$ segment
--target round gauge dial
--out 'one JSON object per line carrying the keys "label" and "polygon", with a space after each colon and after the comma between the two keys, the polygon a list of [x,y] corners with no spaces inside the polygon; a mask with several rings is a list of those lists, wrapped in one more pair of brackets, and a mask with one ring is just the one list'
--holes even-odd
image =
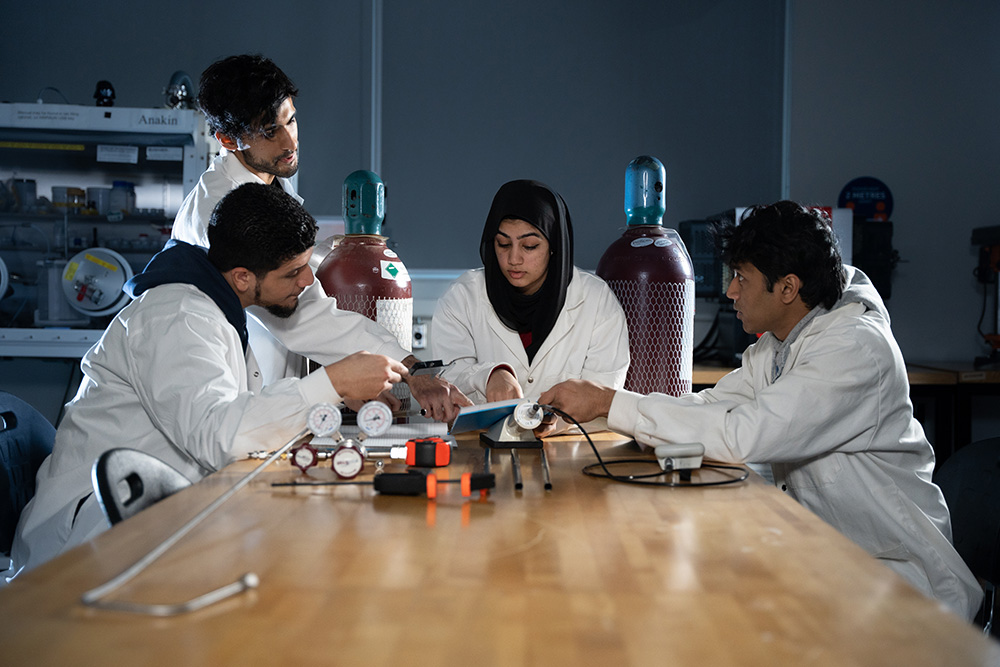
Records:
{"label": "round gauge dial", "polygon": [[77,253],[66,265],[66,269],[62,275],[62,290],[72,308],[82,313],[92,316],[100,316],[114,314],[128,303],[129,299],[127,293],[123,293],[122,287],[133,275],[130,264],[125,258],[116,252],[107,248],[93,247]]}
{"label": "round gauge dial", "polygon": [[535,403],[530,401],[526,401],[517,405],[514,411],[514,418],[517,425],[526,430],[532,430],[538,427],[542,423],[543,415],[542,409]]}
{"label": "round gauge dial", "polygon": [[314,406],[308,413],[306,425],[313,434],[320,437],[326,437],[331,435],[337,431],[341,425],[341,414],[339,409],[335,406],[329,403],[321,403]]}
{"label": "round gauge dial", "polygon": [[363,447],[353,440],[347,440],[338,446],[332,455],[332,468],[338,477],[345,479],[351,479],[355,477],[362,471],[365,461],[365,452]]}
{"label": "round gauge dial", "polygon": [[318,455],[315,448],[308,444],[303,444],[291,450],[291,463],[297,467],[303,472],[312,467],[316,466],[318,461]]}
{"label": "round gauge dial", "polygon": [[384,435],[392,424],[392,412],[390,407],[385,403],[378,401],[369,401],[360,408],[357,418],[359,428],[367,437],[376,437]]}

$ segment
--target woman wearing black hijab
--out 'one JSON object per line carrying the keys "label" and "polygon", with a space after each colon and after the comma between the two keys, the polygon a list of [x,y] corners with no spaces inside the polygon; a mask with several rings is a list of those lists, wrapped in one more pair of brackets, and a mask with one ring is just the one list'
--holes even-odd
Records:
{"label": "woman wearing black hijab", "polygon": [[538,181],[518,180],[504,184],[496,194],[487,217],[479,250],[484,267],[463,273],[439,300],[431,325],[432,357],[455,362],[443,376],[476,403],[524,397],[535,398],[554,384],[570,378],[587,379],[619,388],[623,385],[629,360],[625,315],[615,296],[601,279],[573,266],[573,233],[569,210],[560,195]]}

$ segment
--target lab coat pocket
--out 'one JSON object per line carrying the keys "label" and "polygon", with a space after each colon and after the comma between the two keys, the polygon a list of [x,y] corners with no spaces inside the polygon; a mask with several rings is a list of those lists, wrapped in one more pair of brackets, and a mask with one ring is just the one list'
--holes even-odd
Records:
{"label": "lab coat pocket", "polygon": [[[898,543],[894,546],[886,550],[872,553],[874,557],[919,590],[929,597],[940,597],[940,592],[936,593],[934,580],[925,568],[923,559],[916,556],[903,543]],[[938,581],[938,585],[942,582]]]}
{"label": "lab coat pocket", "polygon": [[786,475],[786,484],[791,489],[814,489],[832,486],[837,483],[843,467],[842,462],[837,454],[823,454],[825,455],[796,464],[788,465]]}
{"label": "lab coat pocket", "polygon": [[912,557],[910,551],[901,543],[898,542],[891,546],[885,545],[879,545],[883,549],[878,551],[873,551],[871,555],[878,559],[896,561],[909,561]]}

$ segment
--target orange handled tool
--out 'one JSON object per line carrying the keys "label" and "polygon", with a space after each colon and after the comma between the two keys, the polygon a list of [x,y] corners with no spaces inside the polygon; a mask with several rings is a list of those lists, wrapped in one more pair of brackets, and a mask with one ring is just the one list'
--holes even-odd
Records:
{"label": "orange handled tool", "polygon": [[432,499],[436,498],[439,484],[452,484],[456,483],[460,484],[462,497],[470,497],[473,491],[480,491],[480,496],[485,497],[490,489],[495,487],[495,475],[491,473],[465,473],[457,480],[440,480],[433,474],[428,474],[426,482],[426,493],[428,498]]}
{"label": "orange handled tool", "polygon": [[412,439],[406,442],[405,446],[406,450],[405,461],[408,466],[423,467],[443,467],[450,464],[451,447],[449,443],[443,439],[437,436],[419,439]]}

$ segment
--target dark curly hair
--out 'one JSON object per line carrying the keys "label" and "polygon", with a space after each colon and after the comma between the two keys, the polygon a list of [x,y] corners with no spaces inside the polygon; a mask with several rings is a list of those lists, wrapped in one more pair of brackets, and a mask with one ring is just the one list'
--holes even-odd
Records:
{"label": "dark curly hair", "polygon": [[751,264],[765,276],[768,291],[772,291],[775,282],[786,275],[795,274],[803,282],[799,293],[806,306],[812,308],[820,304],[829,309],[839,300],[843,292],[845,281],[843,265],[829,219],[816,210],[785,199],[770,205],[759,205],[745,210],[738,223],[728,222],[717,224],[713,230],[716,244],[724,263],[732,269],[746,263]]}
{"label": "dark curly hair", "polygon": [[212,64],[201,75],[199,92],[197,101],[213,132],[219,132],[235,140],[241,139],[275,123],[278,109],[286,99],[298,97],[298,90],[291,80],[270,60],[258,54],[248,54],[227,57]]}
{"label": "dark curly hair", "polygon": [[315,220],[298,202],[280,188],[257,183],[247,183],[228,193],[216,206],[212,213],[207,231],[209,242],[208,259],[222,273],[237,267],[246,268],[260,278],[314,246],[317,227]]}

